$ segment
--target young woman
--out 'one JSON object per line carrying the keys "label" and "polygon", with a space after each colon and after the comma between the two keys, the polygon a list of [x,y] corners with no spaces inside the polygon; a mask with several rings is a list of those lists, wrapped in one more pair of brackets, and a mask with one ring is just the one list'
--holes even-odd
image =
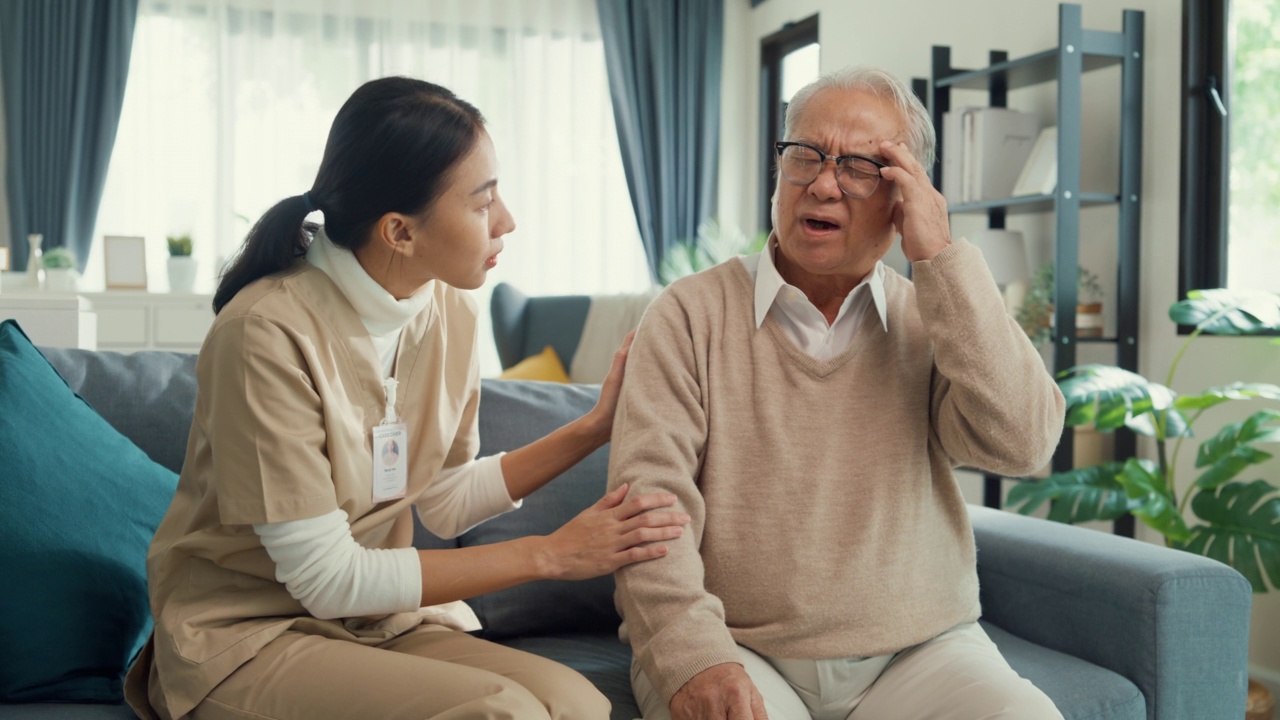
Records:
{"label": "young woman", "polygon": [[[477,619],[462,599],[540,578],[581,579],[608,573],[623,565],[660,557],[688,520],[668,495],[628,496],[625,487],[611,493],[551,535],[464,549],[421,551],[412,548],[413,510],[435,534],[450,537],[520,504],[520,500],[608,441],[629,340],[618,352],[597,404],[588,414],[522,449],[477,460],[479,384],[475,303],[464,290],[480,287],[515,223],[500,198],[494,149],[479,111],[440,86],[402,77],[365,83],[342,107],[333,123],[315,183],[309,191],[274,205],[256,224],[214,296],[215,320],[197,362],[198,395],[187,454],[176,496],[150,547],[148,567],[155,633],[129,673],[126,697],[141,717],[210,719],[229,718],[604,718],[609,702],[577,673],[554,662],[476,639]],[[303,224],[313,209],[324,213],[323,228]]]}

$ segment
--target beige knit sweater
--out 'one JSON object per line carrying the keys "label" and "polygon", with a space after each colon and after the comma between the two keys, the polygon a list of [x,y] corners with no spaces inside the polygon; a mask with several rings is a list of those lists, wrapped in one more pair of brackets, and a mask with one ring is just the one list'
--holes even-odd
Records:
{"label": "beige knit sweater", "polygon": [[630,483],[634,492],[671,491],[693,521],[663,559],[628,566],[617,573],[617,604],[624,619],[622,632],[654,686],[667,700],[695,674],[715,664],[738,661],[735,642],[773,658],[824,658],[883,655],[914,645],[979,615],[974,539],[951,467],[964,464],[1010,475],[1028,474],[1045,465],[1062,431],[1064,400],[1032,345],[1007,313],[979,251],[962,239],[931,260],[913,264],[914,284],[891,271],[886,278],[888,333],[870,312],[848,350],[826,361],[817,361],[790,343],[773,314],[755,328],[751,277],[737,259],[675,283],[650,306],[632,348],[612,439],[609,485]]}

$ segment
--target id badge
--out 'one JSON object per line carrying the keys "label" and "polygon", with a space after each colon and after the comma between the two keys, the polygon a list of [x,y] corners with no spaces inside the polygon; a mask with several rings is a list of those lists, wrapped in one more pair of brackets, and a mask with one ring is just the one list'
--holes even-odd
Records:
{"label": "id badge", "polygon": [[376,425],[372,430],[373,465],[372,486],[372,499],[374,503],[405,497],[407,485],[407,461],[406,426],[402,423]]}

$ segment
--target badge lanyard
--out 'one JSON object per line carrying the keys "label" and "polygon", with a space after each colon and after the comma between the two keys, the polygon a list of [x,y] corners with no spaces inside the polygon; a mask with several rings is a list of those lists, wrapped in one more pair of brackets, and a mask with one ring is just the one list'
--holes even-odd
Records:
{"label": "badge lanyard", "polygon": [[380,424],[373,427],[372,432],[373,465],[372,486],[372,501],[376,503],[405,497],[407,483],[407,429],[405,424],[399,421],[395,409],[398,382],[393,378],[386,378],[383,383],[386,400],[384,416]]}

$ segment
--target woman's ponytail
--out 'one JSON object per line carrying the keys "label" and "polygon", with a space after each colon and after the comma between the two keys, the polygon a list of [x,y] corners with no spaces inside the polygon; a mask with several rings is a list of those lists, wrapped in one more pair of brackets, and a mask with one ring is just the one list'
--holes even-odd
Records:
{"label": "woman's ponytail", "polygon": [[242,289],[257,279],[290,268],[299,257],[304,255],[318,226],[305,222],[306,216],[316,209],[311,198],[305,193],[281,201],[268,210],[251,229],[240,251],[229,268],[221,276],[213,301],[215,315]]}

